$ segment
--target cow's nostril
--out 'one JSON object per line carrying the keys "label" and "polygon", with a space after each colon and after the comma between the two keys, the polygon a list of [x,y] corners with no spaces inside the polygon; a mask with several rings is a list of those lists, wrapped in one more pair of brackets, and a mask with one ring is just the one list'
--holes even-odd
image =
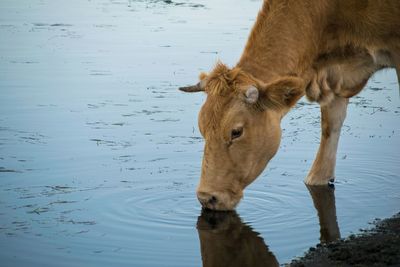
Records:
{"label": "cow's nostril", "polygon": [[211,196],[211,197],[208,202],[212,205],[216,204],[217,202],[217,198],[215,196]]}
{"label": "cow's nostril", "polygon": [[218,201],[217,197],[208,193],[202,192],[198,192],[197,195],[199,200],[203,207],[207,208],[211,208],[215,205],[216,205]]}
{"label": "cow's nostril", "polygon": [[202,192],[198,192],[197,195],[199,201],[203,206],[207,205],[208,201],[209,203],[210,196],[209,194]]}

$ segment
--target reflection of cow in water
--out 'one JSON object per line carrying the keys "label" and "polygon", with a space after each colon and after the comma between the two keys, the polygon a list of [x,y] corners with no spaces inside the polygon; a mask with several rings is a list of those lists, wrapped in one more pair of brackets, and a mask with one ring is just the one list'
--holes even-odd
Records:
{"label": "reflection of cow in water", "polygon": [[[273,253],[269,251],[268,247],[264,242],[263,238],[249,226],[242,222],[240,218],[235,211],[223,212],[207,210],[203,210],[198,219],[197,226],[200,242],[203,267],[235,267],[280,266]],[[330,187],[308,186],[314,205],[317,211],[320,224],[320,239],[321,243],[327,243],[337,240],[340,236],[338,224],[336,218],[336,214],[334,190]]]}
{"label": "reflection of cow in water", "polygon": [[204,207],[219,210],[229,210],[234,208],[242,197],[244,188],[248,185],[261,173],[278,149],[281,137],[280,123],[282,118],[297,101],[304,95],[320,104],[322,130],[320,147],[315,160],[305,182],[310,185],[325,185],[334,178],[336,154],[341,127],[346,115],[348,99],[361,91],[370,77],[378,70],[389,67],[395,67],[400,75],[400,1],[386,0],[365,1],[361,0],[265,0],[239,62],[233,69],[220,63],[208,74],[201,74],[198,85],[181,88],[185,92],[203,91],[207,93],[207,99],[199,114],[199,128],[205,139],[205,145],[200,184],[197,191],[198,198]]}
{"label": "reflection of cow in water", "polygon": [[202,259],[204,267],[251,267],[279,266],[275,257],[268,249],[263,240],[258,233],[254,232],[251,227],[243,223],[235,211],[223,212],[207,211],[203,210],[201,215],[198,220],[197,227],[199,235],[200,241]]}
{"label": "reflection of cow in water", "polygon": [[329,186],[325,187],[317,186],[307,186],[313,201],[316,210],[318,214],[320,229],[320,243],[328,243],[336,240],[340,238],[340,232],[337,220],[335,200],[334,189]]}

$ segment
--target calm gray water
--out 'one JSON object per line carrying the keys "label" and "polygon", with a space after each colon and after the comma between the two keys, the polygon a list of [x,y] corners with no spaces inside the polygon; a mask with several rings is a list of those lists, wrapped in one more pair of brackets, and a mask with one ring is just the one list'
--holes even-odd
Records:
{"label": "calm gray water", "polygon": [[283,122],[284,133],[280,150],[261,177],[246,190],[245,196],[236,213],[202,215],[195,193],[200,171],[203,143],[197,128],[197,113],[204,99],[202,94],[182,94],[177,87],[196,82],[199,71],[211,69],[218,58],[231,65],[238,60],[261,2],[248,0],[138,1],[94,0],[90,1],[2,0],[0,4],[0,266],[196,266],[218,264],[218,260],[231,261],[231,266],[283,264],[317,243],[358,232],[376,218],[388,217],[400,210],[400,100],[395,72],[390,70],[377,74],[362,93],[351,100],[338,154],[336,189],[322,192],[309,191],[303,182],[319,144],[319,107],[302,100]]}

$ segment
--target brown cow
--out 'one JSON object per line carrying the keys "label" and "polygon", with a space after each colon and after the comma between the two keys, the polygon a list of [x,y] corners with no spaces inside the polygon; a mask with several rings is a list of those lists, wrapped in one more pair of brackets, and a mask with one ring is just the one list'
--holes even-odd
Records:
{"label": "brown cow", "polygon": [[235,67],[229,68],[219,62],[210,74],[200,74],[200,82],[195,86],[179,88],[187,92],[206,91],[207,99],[199,114],[199,128],[205,139],[205,145],[200,184],[197,190],[198,197],[203,207],[219,210],[229,210],[234,208],[242,197],[244,188],[248,185],[261,173],[278,149],[281,137],[280,120],[304,94],[312,101],[317,101],[321,107],[321,125],[322,130],[320,147],[315,160],[305,182],[310,185],[324,185],[334,178],[336,154],[341,127],[345,118],[348,99],[360,92],[371,76],[378,70],[389,67],[396,67],[399,76],[400,70],[400,0],[265,0],[251,33],[241,59]]}

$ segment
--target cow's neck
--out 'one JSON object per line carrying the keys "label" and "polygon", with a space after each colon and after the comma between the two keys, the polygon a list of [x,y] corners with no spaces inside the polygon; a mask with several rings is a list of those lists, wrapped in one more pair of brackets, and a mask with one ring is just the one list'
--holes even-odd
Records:
{"label": "cow's neck", "polygon": [[310,69],[313,61],[317,55],[319,42],[328,13],[329,8],[325,1],[316,1],[318,4],[311,5],[307,5],[307,1],[288,1],[289,3],[272,3],[265,1],[255,23],[242,56],[237,66],[265,83],[269,82],[275,78],[286,75],[295,75],[304,78]]}

